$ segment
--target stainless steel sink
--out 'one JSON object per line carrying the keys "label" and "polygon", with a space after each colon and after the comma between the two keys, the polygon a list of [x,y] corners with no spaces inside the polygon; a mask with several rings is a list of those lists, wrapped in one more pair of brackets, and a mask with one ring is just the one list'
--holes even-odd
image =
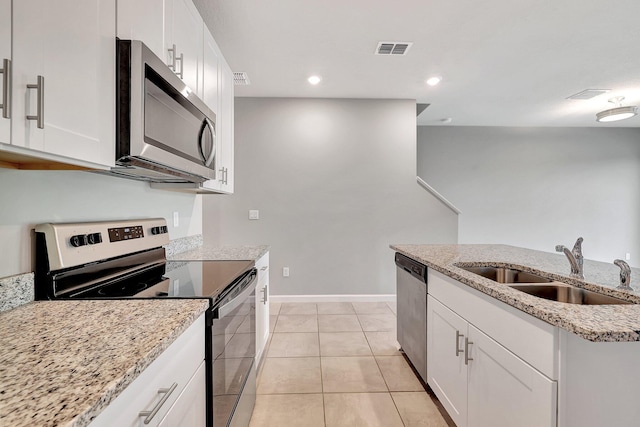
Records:
{"label": "stainless steel sink", "polygon": [[559,302],[575,304],[590,305],[625,304],[633,304],[630,302],[626,301],[563,283],[555,282],[551,284],[520,284],[508,285],[512,288],[540,298]]}
{"label": "stainless steel sink", "polygon": [[522,270],[488,266],[476,267],[468,267],[458,266],[462,269],[500,283],[510,284],[513,283],[549,283],[553,281],[535,274],[522,271]]}
{"label": "stainless steel sink", "polygon": [[457,267],[499,283],[505,284],[512,288],[543,299],[565,303],[587,305],[624,304],[632,304],[631,302],[625,301],[620,299],[584,289],[564,283],[551,280],[535,274],[516,269],[488,266],[473,267],[459,266]]}

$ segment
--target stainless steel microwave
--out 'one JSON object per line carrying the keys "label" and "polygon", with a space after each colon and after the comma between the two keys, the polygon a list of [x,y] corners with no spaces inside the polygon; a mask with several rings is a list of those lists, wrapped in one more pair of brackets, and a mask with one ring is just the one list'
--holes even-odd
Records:
{"label": "stainless steel microwave", "polygon": [[109,172],[124,177],[154,182],[197,183],[216,178],[216,115],[194,92],[195,88],[189,88],[168,66],[140,41],[128,40],[117,40],[116,145],[116,167]]}

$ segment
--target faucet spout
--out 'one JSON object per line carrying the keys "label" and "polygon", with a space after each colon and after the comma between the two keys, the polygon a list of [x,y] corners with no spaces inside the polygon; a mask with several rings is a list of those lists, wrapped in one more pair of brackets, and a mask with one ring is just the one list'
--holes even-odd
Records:
{"label": "faucet spout", "polygon": [[574,245],[573,250],[569,250],[568,248],[562,245],[557,245],[554,249],[558,252],[563,252],[567,258],[570,264],[571,268],[571,276],[582,279],[584,279],[583,269],[584,261],[581,246],[583,241],[583,237],[579,237]]}
{"label": "faucet spout", "polygon": [[630,280],[631,270],[629,266],[625,261],[618,259],[614,260],[614,264],[620,268],[620,284],[616,289],[627,290],[632,291],[633,289],[630,285]]}

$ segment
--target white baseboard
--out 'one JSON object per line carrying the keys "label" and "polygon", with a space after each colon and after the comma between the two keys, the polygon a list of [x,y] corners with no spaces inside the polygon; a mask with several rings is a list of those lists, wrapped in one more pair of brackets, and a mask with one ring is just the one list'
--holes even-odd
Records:
{"label": "white baseboard", "polygon": [[273,302],[396,302],[396,294],[374,294],[372,295],[269,295],[270,300]]}

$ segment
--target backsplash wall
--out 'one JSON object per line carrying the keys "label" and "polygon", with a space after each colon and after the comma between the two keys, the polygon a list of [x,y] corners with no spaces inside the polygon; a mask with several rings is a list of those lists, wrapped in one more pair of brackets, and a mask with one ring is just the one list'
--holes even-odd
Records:
{"label": "backsplash wall", "polygon": [[[147,183],[79,171],[31,171],[0,169],[0,241],[2,245],[2,255],[0,259],[0,278],[33,271],[32,262],[32,230],[36,224],[46,222],[75,222],[142,218],[149,217],[164,217],[168,222],[170,238],[175,239],[202,234],[202,196],[151,189]],[[178,227],[173,227],[173,211],[179,212],[180,222]]]}

